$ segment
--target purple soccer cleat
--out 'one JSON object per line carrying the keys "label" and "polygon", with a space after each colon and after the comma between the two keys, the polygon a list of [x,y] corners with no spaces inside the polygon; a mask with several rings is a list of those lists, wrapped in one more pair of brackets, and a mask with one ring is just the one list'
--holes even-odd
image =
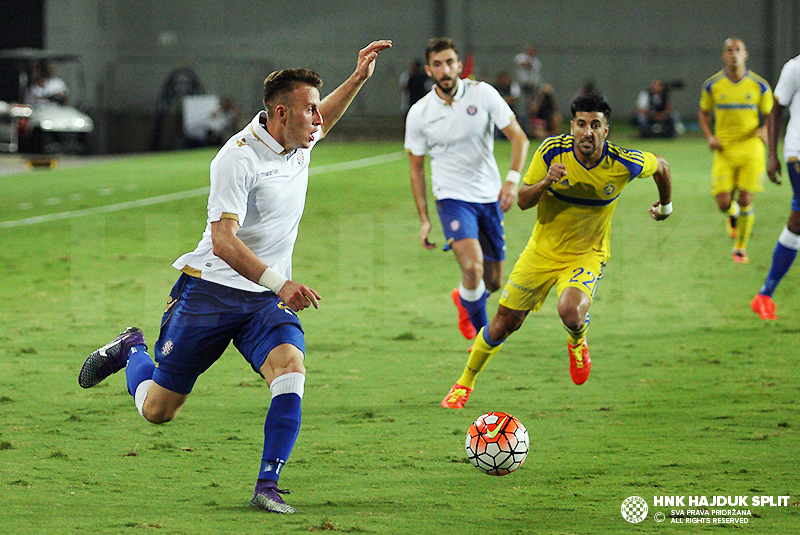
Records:
{"label": "purple soccer cleat", "polygon": [[89,388],[98,384],[106,378],[126,367],[128,350],[133,346],[145,344],[144,337],[142,331],[136,327],[128,327],[112,341],[91,353],[83,365],[78,378],[79,385],[83,388]]}
{"label": "purple soccer cleat", "polygon": [[256,486],[254,496],[251,501],[250,505],[272,513],[285,514],[291,514],[296,512],[295,508],[285,503],[280,494],[289,494],[289,490],[281,490],[277,488],[277,484],[273,481],[267,481],[259,480]]}

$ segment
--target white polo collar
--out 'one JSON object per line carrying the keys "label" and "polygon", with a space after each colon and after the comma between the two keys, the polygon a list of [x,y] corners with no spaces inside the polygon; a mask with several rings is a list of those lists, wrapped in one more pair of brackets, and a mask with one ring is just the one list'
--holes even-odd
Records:
{"label": "white polo collar", "polygon": [[[453,99],[454,102],[461,99],[464,95],[466,90],[466,83],[461,79],[457,79],[457,89]],[[444,105],[448,105],[446,101],[436,92],[436,85],[432,90],[436,98],[440,103]]]}
{"label": "white polo collar", "polygon": [[251,132],[254,136],[271,150],[279,155],[286,155],[290,154],[279,142],[275,140],[262,123],[262,116],[266,120],[266,111],[261,111],[255,116],[250,125]]}

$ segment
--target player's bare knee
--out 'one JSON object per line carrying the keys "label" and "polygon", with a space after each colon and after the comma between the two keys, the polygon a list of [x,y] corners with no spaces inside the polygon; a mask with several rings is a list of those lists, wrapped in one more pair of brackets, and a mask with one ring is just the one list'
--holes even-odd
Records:
{"label": "player's bare knee", "polygon": [[787,225],[787,229],[794,234],[800,235],[800,212],[792,212],[788,220]]}
{"label": "player's bare knee", "polygon": [[149,422],[157,425],[169,422],[175,417],[177,411],[172,410],[161,407],[148,407],[146,404],[143,408],[142,413],[143,417]]}
{"label": "player's bare knee", "polygon": [[477,287],[480,281],[483,277],[484,270],[483,266],[481,262],[475,261],[463,266],[462,271],[465,280],[473,284],[469,285]]}
{"label": "player's bare knee", "polygon": [[571,330],[576,331],[583,327],[585,320],[585,313],[581,314],[577,308],[573,307],[559,307],[559,314],[564,325]]}

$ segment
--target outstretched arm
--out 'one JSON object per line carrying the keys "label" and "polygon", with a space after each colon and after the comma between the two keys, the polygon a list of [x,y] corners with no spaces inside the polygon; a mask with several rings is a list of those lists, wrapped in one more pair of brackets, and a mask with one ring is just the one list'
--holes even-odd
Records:
{"label": "outstretched arm", "polygon": [[372,75],[374,71],[376,58],[380,52],[392,46],[392,42],[388,40],[378,40],[371,43],[359,52],[357,66],[355,70],[348,79],[322,100],[319,109],[323,119],[321,130],[323,138],[342,116],[364,84]]}
{"label": "outstretched arm", "polygon": [[660,221],[666,219],[672,213],[671,192],[671,173],[667,160],[662,157],[657,155],[658,165],[657,169],[653,176],[655,182],[659,193],[659,201],[653,204],[649,211],[654,220]]}

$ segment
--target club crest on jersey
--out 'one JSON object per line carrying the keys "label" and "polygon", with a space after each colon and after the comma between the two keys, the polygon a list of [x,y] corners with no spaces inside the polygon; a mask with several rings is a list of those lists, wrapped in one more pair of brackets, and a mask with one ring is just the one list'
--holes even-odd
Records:
{"label": "club crest on jersey", "polygon": [[614,193],[616,188],[615,188],[614,184],[610,183],[608,183],[603,189],[603,193],[608,196],[612,195]]}
{"label": "club crest on jersey", "polygon": [[161,351],[162,355],[166,355],[170,354],[174,347],[172,340],[167,340],[167,341],[163,346]]}
{"label": "club crest on jersey", "polygon": [[454,220],[450,222],[450,227],[453,232],[458,231],[460,227],[460,223],[458,220]]}
{"label": "club crest on jersey", "polygon": [[473,116],[478,112],[478,108],[473,105],[470,105],[466,110],[468,115]]}

